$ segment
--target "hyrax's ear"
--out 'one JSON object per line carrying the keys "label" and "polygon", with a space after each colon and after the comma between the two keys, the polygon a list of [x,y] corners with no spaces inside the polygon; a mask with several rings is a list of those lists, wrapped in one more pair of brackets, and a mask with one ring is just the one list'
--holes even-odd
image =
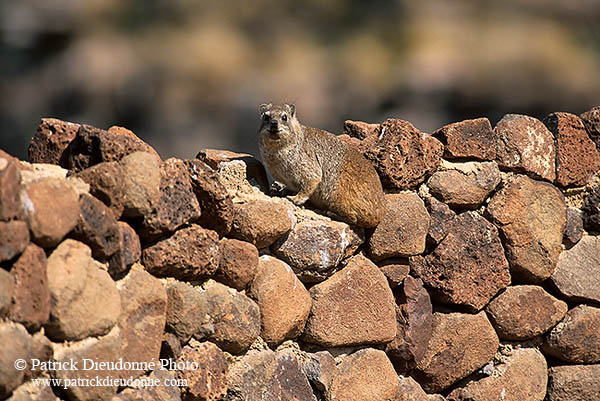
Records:
{"label": "hyrax's ear", "polygon": [[287,105],[289,109],[289,111],[291,116],[294,117],[295,115],[295,113],[296,109],[294,104],[289,104]]}
{"label": "hyrax's ear", "polygon": [[267,103],[269,104],[261,104],[259,107],[259,111],[261,115],[263,115],[271,109],[272,105],[272,103]]}

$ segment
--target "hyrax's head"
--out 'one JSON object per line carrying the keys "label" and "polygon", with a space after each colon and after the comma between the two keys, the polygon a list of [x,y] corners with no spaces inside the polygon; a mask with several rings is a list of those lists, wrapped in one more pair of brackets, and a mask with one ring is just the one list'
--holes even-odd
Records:
{"label": "hyrax's head", "polygon": [[299,125],[295,112],[295,106],[291,104],[274,105],[270,103],[268,104],[262,104],[259,108],[261,116],[261,126],[259,132],[264,140],[282,142],[289,142],[295,139],[294,137],[301,131]]}

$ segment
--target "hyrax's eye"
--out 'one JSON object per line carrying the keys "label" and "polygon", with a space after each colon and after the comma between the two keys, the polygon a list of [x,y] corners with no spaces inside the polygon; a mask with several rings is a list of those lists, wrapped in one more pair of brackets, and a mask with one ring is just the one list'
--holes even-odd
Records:
{"label": "hyrax's eye", "polygon": [[287,121],[288,118],[286,114],[283,114],[281,119],[283,120],[281,121]]}
{"label": "hyrax's eye", "polygon": [[270,120],[270,116],[267,114],[263,114],[263,121],[267,122],[268,121]]}

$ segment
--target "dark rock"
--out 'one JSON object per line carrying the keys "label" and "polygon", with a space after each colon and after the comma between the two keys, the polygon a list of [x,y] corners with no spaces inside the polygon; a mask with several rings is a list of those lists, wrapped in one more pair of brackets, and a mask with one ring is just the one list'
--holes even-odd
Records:
{"label": "dark rock", "polygon": [[151,213],[158,204],[161,197],[161,162],[152,155],[145,152],[135,152],[126,156],[121,160],[120,164],[123,174],[123,201],[124,205],[123,216],[130,217],[143,217]]}
{"label": "dark rock", "polygon": [[590,110],[581,114],[580,117],[583,122],[586,129],[588,133],[590,138],[594,141],[598,150],[600,151],[600,106],[593,108]]}
{"label": "dark rock", "polygon": [[73,175],[73,176],[81,179],[85,182],[90,185],[90,194],[97,198],[110,208],[116,218],[119,219],[123,213],[125,205],[125,178],[123,169],[119,163],[115,162],[105,162],[92,166]]}
{"label": "dark rock", "polygon": [[216,346],[210,342],[207,342],[190,346],[185,346],[177,362],[183,365],[196,363],[199,369],[182,369],[177,371],[177,375],[178,379],[186,381],[187,385],[183,390],[183,399],[188,400],[219,400],[222,396],[226,394],[228,385],[227,380],[228,364],[224,353]]}
{"label": "dark rock", "polygon": [[181,344],[186,344],[193,335],[198,332],[202,325],[208,322],[207,317],[203,316],[207,312],[206,297],[202,295],[201,290],[190,285],[190,284],[178,281],[173,281],[168,284],[167,289],[168,303],[166,319],[166,327],[168,331],[174,333]]}
{"label": "dark rock", "polygon": [[572,247],[580,241],[583,236],[584,231],[582,213],[580,209],[569,207],[566,211],[566,223],[565,230],[563,236],[563,241],[566,246]]}
{"label": "dark rock", "polygon": [[227,150],[203,149],[197,154],[196,158],[209,165],[212,169],[217,170],[222,162],[237,161],[243,162],[246,166],[246,179],[252,184],[259,187],[263,192],[268,193],[269,187],[266,171],[262,163],[250,154],[232,152]]}
{"label": "dark rock", "polygon": [[30,163],[43,163],[59,165],[64,168],[68,168],[68,153],[67,148],[70,143],[75,137],[80,127],[79,124],[64,121],[52,118],[42,118],[34,136],[29,143],[28,154]]}
{"label": "dark rock", "polygon": [[117,251],[110,257],[109,261],[108,272],[114,280],[120,279],[126,274],[128,270],[134,263],[139,262],[142,254],[140,239],[134,229],[126,223],[120,221],[117,223],[119,234],[119,239]]}
{"label": "dark rock", "polygon": [[160,358],[168,360],[176,360],[181,353],[182,347],[179,338],[175,334],[168,332],[163,332],[163,340],[161,346]]}
{"label": "dark rock", "polygon": [[472,158],[480,160],[494,160],[496,156],[496,142],[490,122],[487,118],[479,118],[452,123],[446,125],[431,134],[442,141],[445,147],[445,151],[444,156],[450,159],[459,158]]}
{"label": "dark rock", "polygon": [[22,253],[29,243],[30,238],[29,229],[26,223],[21,221],[14,221],[4,222],[0,221],[0,263],[11,260]]}
{"label": "dark rock", "polygon": [[596,231],[600,231],[600,185],[596,184],[591,184],[586,190],[583,195],[584,203],[582,207],[583,215],[583,219],[584,227],[589,230]]}
{"label": "dark rock", "polygon": [[233,218],[230,236],[235,238],[249,242],[261,249],[269,246],[292,229],[295,219],[291,209],[286,206],[281,202],[258,199],[242,204],[234,204],[233,211]]}
{"label": "dark rock", "polygon": [[31,358],[28,362],[28,366],[25,372],[26,381],[31,378],[39,377],[47,373],[38,366],[35,370],[33,367],[32,360],[38,360],[42,362],[46,362],[52,360],[54,353],[52,342],[44,335],[43,331],[39,331],[32,336],[30,344],[30,356]]}
{"label": "dark rock", "polygon": [[25,377],[25,371],[15,369],[15,361],[18,359],[29,360],[31,356],[30,352],[32,339],[25,328],[19,324],[11,322],[0,321],[0,398],[5,398],[22,383]]}
{"label": "dark rock", "polygon": [[256,247],[250,243],[233,239],[222,238],[219,242],[219,246],[221,257],[215,279],[227,285],[240,291],[244,290],[252,281],[257,273],[258,261],[258,251]]}
{"label": "dark rock", "polygon": [[0,221],[6,221],[21,217],[23,212],[20,195],[21,189],[21,176],[17,161],[9,155],[4,152],[0,151]]}
{"label": "dark rock", "polygon": [[303,370],[312,385],[319,391],[323,393],[329,390],[334,377],[338,374],[338,371],[335,360],[331,354],[327,351],[318,351],[320,352],[306,354],[306,359],[303,364]]}
{"label": "dark rock", "polygon": [[600,364],[594,365],[584,365],[556,366],[549,369],[548,401],[571,401],[594,400],[600,399],[600,386],[597,385],[600,383]]}
{"label": "dark rock", "polygon": [[456,216],[455,212],[451,210],[449,206],[433,197],[434,196],[428,196],[423,199],[429,213],[431,222],[427,238],[429,242],[435,245],[442,241],[446,236],[453,220]]}

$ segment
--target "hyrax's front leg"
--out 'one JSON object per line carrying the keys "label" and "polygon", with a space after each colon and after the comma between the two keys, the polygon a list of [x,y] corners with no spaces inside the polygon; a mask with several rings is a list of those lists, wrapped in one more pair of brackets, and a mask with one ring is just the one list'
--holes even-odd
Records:
{"label": "hyrax's front leg", "polygon": [[287,197],[295,204],[299,206],[304,204],[310,197],[314,193],[318,186],[321,181],[321,177],[319,176],[317,177],[311,177],[311,179],[304,181],[299,191],[296,195],[292,196]]}

